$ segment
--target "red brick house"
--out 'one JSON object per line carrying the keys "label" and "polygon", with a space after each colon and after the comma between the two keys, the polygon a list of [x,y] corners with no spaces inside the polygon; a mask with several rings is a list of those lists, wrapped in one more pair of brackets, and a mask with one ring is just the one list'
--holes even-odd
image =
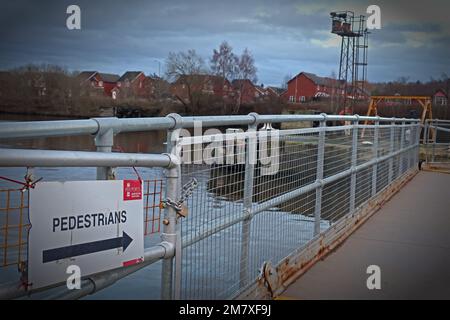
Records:
{"label": "red brick house", "polygon": [[301,72],[300,73],[287,82],[288,86],[286,92],[283,93],[283,97],[290,103],[303,102],[309,101],[321,97],[328,97],[334,94],[343,94],[342,90],[338,89],[338,80],[326,77],[321,77],[311,73]]}
{"label": "red brick house", "polygon": [[433,97],[433,104],[437,106],[447,106],[448,104],[448,96],[444,90],[443,89],[439,89],[433,94],[432,99]]}
{"label": "red brick house", "polygon": [[80,82],[82,88],[82,92],[90,96],[95,95],[99,96],[102,95],[112,96],[112,90],[116,85],[120,75],[104,73],[100,73],[96,71],[82,71],[77,77]]}
{"label": "red brick house", "polygon": [[228,99],[232,98],[234,94],[232,85],[228,80],[219,76],[196,74],[198,75],[182,75],[171,85],[170,92],[180,100],[186,103],[189,103],[190,97],[195,94],[213,95],[217,97]]}
{"label": "red brick house", "polygon": [[239,104],[250,104],[254,103],[263,99],[268,95],[265,89],[259,86],[253,84],[250,80],[246,79],[236,79],[238,80],[233,80],[232,84],[233,88],[236,93],[236,99],[240,99]]}
{"label": "red brick house", "polygon": [[114,89],[114,92],[116,92],[116,98],[119,93],[121,98],[126,98],[135,97],[145,98],[148,94],[146,86],[146,77],[144,73],[140,71],[127,71],[118,79],[117,84],[117,88]]}
{"label": "red brick house", "polygon": [[111,97],[112,95],[112,90],[117,84],[118,79],[119,81],[120,76],[116,74],[99,73],[101,80],[103,83],[104,92],[106,95]]}
{"label": "red brick house", "polygon": [[164,98],[168,98],[170,95],[170,83],[155,74],[150,76],[146,76],[144,82],[145,93],[145,97],[151,100],[158,100]]}

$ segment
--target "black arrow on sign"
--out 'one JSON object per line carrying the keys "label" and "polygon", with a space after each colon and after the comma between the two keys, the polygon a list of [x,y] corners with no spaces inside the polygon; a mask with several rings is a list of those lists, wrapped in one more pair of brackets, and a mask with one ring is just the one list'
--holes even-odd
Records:
{"label": "black arrow on sign", "polygon": [[127,233],[123,232],[123,236],[121,237],[113,238],[97,241],[86,243],[51,249],[43,251],[43,263],[45,263],[62,259],[84,255],[108,250],[122,247],[123,251],[127,250],[126,249],[133,240]]}

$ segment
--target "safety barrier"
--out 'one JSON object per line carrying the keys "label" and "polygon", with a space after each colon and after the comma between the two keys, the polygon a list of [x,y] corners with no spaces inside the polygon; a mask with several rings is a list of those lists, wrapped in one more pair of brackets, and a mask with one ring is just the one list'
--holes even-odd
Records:
{"label": "safety barrier", "polygon": [[434,119],[432,120],[427,120],[424,127],[423,142],[425,157],[425,163],[424,167],[429,170],[436,170],[450,172],[450,120],[442,120]]}
{"label": "safety barrier", "polygon": [[[85,120],[24,122],[20,124],[5,122],[0,127],[0,138],[14,139],[74,135],[93,135],[98,152],[9,149],[0,149],[0,167],[97,167],[96,176],[100,180],[117,178],[116,167],[157,167],[166,168],[164,177],[145,182],[146,187],[143,214],[145,234],[158,232],[162,222],[161,242],[146,249],[143,263],[92,275],[82,281],[82,289],[71,291],[62,286],[51,298],[79,298],[105,288],[118,280],[154,262],[162,260],[161,287],[161,299],[237,298],[258,282],[269,264],[276,265],[293,252],[305,247],[349,216],[353,215],[389,186],[417,167],[420,131],[418,120],[374,117],[319,115],[260,115],[253,113],[245,116],[183,117],[173,114],[163,118],[147,118],[131,119],[101,118]],[[167,130],[167,154],[138,154],[113,152],[114,136],[120,132]],[[34,293],[21,281],[0,285],[0,298],[12,298]],[[18,225],[2,221],[3,235],[17,227],[23,238],[28,226],[24,220]],[[286,130],[271,127],[284,122],[310,122],[313,126]],[[229,128],[225,132],[208,130],[192,137],[187,129],[195,128],[200,125],[204,128],[217,126]],[[26,200],[19,208],[20,218],[28,209]],[[27,244],[25,238],[17,243],[20,252]],[[3,255],[12,242],[3,241]],[[27,264],[23,259],[8,260]],[[160,219],[160,210],[164,206],[164,216]],[[362,125],[361,121],[369,121],[373,124]],[[358,134],[361,130],[365,131],[364,137]],[[337,126],[329,126],[333,122],[339,122]],[[12,212],[7,209],[8,220]]]}

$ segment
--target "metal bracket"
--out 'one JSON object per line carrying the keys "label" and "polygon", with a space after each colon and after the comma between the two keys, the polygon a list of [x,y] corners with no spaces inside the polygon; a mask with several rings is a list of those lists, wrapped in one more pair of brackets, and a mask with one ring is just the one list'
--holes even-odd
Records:
{"label": "metal bracket", "polygon": [[269,292],[271,297],[275,296],[274,295],[274,291],[279,287],[279,279],[277,271],[272,265],[273,264],[269,261],[264,261],[260,271],[260,280],[262,280],[264,285],[267,289]]}

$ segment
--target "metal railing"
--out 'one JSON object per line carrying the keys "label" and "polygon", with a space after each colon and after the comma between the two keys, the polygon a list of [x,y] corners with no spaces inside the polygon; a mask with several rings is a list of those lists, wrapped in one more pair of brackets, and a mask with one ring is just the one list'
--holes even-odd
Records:
{"label": "metal railing", "polygon": [[[306,246],[347,216],[352,215],[392,183],[417,167],[420,131],[419,120],[373,117],[318,115],[260,115],[253,113],[244,116],[183,117],[172,113],[166,117],[130,119],[102,118],[83,120],[25,122],[7,122],[0,124],[0,138],[16,139],[76,135],[93,135],[98,152],[9,149],[0,149],[0,167],[97,167],[97,179],[115,179],[115,167],[159,167],[166,168],[163,180],[165,190],[160,200],[180,201],[182,186],[195,178],[197,183],[192,195],[182,204],[185,211],[181,216],[180,209],[173,205],[165,205],[163,230],[160,243],[146,249],[143,263],[90,276],[83,281],[81,290],[68,291],[65,287],[51,296],[55,298],[79,298],[105,288],[120,279],[162,258],[161,298],[212,299],[237,297],[254,284],[261,275],[261,267],[269,262],[277,264],[293,252]],[[111,153],[115,135],[121,132],[167,130],[167,154]],[[0,285],[0,298],[14,298],[29,294],[18,282]],[[320,126],[295,129],[272,129],[269,124],[305,122],[318,122]],[[225,133],[214,131],[191,137],[186,129],[194,128],[200,123],[204,128],[217,126],[231,128]],[[347,125],[328,126],[337,121]],[[362,125],[361,121],[369,121],[374,124]],[[359,135],[360,130],[365,130],[364,138]]]}
{"label": "metal railing", "polygon": [[429,164],[443,164],[447,165],[450,164],[450,120],[442,120],[434,119],[432,120],[426,120],[424,128],[424,134],[423,138],[425,151],[425,161]]}

